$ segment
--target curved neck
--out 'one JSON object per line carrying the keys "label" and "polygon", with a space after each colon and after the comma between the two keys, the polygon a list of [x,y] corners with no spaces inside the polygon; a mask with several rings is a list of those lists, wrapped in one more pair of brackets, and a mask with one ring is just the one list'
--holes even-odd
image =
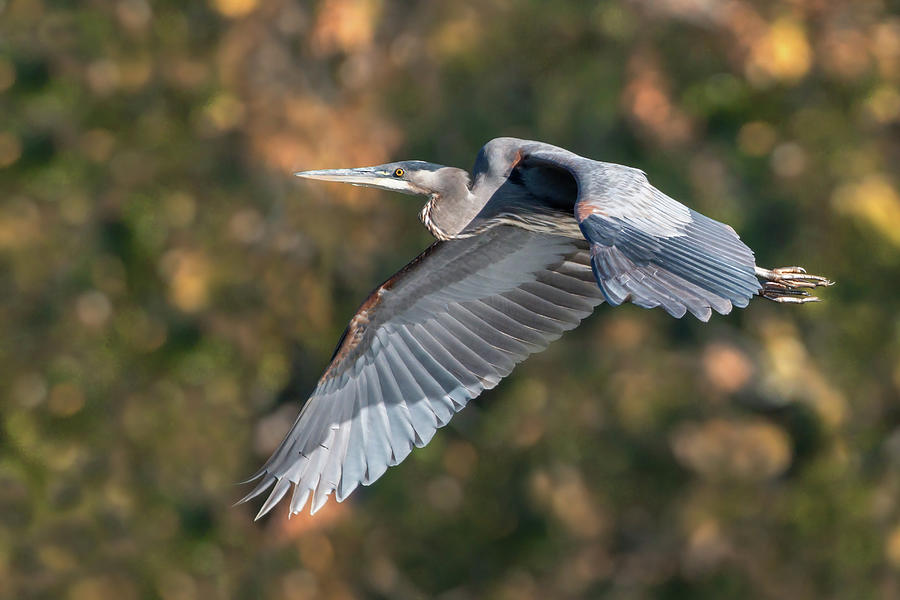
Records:
{"label": "curved neck", "polygon": [[464,170],[451,167],[446,167],[433,172],[433,181],[429,182],[430,198],[420,213],[420,219],[429,231],[439,240],[447,240],[456,237],[472,220],[480,211],[484,203],[471,193],[469,174]]}

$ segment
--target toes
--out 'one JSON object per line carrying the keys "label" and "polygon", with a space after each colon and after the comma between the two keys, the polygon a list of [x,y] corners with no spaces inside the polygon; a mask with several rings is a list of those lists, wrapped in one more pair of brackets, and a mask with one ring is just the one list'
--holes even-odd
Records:
{"label": "toes", "polygon": [[834,283],[826,278],[818,276],[798,273],[776,273],[772,281],[781,282],[790,282],[791,285],[798,285],[804,287],[828,286]]}
{"label": "toes", "polygon": [[813,278],[808,275],[799,273],[788,272],[781,273],[776,270],[777,275],[774,281],[803,281],[808,280]]}
{"label": "toes", "polygon": [[820,297],[810,296],[801,297],[791,296],[779,296],[771,297],[767,296],[765,297],[775,302],[781,303],[804,304],[804,303],[817,302],[821,301]]}
{"label": "toes", "polygon": [[804,268],[797,266],[790,266],[788,267],[782,267],[773,269],[774,273],[785,274],[806,274],[807,272]]}
{"label": "toes", "polygon": [[779,300],[785,298],[802,298],[811,296],[807,290],[773,282],[767,282],[761,291],[760,295],[771,300]]}
{"label": "toes", "polygon": [[757,277],[768,282],[773,282],[784,283],[796,287],[808,287],[829,286],[834,284],[834,282],[824,277],[815,275],[809,275],[803,267],[791,266],[771,269],[756,268]]}
{"label": "toes", "polygon": [[823,286],[829,286],[835,283],[824,277],[809,274],[801,267],[795,266],[765,269],[756,266],[756,275],[763,283],[759,295],[773,301],[781,303],[801,304],[809,302],[816,302],[821,299],[810,295],[808,290]]}

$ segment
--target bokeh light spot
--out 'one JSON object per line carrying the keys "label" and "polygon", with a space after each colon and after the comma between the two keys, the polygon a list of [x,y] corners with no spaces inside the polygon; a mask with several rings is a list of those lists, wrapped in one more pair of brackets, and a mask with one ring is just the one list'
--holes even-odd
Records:
{"label": "bokeh light spot", "polygon": [[80,387],[71,382],[55,384],[51,389],[47,406],[48,409],[53,415],[61,417],[69,417],[79,412],[83,407],[85,403],[85,399],[84,394]]}
{"label": "bokeh light spot", "polygon": [[21,142],[17,136],[9,132],[0,132],[0,168],[5,168],[11,166],[20,158],[22,151],[22,147]]}

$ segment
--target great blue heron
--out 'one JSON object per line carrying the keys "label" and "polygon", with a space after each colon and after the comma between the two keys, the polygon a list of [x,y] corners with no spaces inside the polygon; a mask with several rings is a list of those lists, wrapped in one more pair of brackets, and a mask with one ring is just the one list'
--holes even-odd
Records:
{"label": "great blue heron", "polygon": [[604,300],[613,306],[628,301],[645,308],[660,307],[678,319],[688,312],[706,322],[714,311],[725,315],[735,306],[745,308],[755,294],[778,302],[803,303],[816,300],[807,289],[832,283],[796,267],[766,270],[755,265],[754,255],[731,227],[699,214],[653,187],[642,170],[591,160],[550,144],[502,137],[487,143],[479,152],[471,178],[465,170],[419,161],[403,161],[371,167],[298,172],[299,177],[379,188],[429,197],[419,217],[438,241],[375,290],[353,316],[315,390],[277,450],[249,481],[262,480],[240,503],[254,498],[274,486],[256,518],[268,513],[294,486],[290,512],[299,513],[311,497],[311,514],[321,508],[333,491],[340,502],[360,484],[367,485],[431,440],[433,433],[483,390],[494,387],[518,363],[574,327]]}

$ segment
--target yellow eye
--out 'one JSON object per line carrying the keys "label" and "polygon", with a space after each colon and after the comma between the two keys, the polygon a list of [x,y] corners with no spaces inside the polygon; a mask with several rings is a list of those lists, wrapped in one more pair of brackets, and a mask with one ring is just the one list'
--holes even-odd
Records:
{"label": "yellow eye", "polygon": [[405,173],[404,169],[400,168],[397,168],[392,174],[396,177],[402,177]]}

